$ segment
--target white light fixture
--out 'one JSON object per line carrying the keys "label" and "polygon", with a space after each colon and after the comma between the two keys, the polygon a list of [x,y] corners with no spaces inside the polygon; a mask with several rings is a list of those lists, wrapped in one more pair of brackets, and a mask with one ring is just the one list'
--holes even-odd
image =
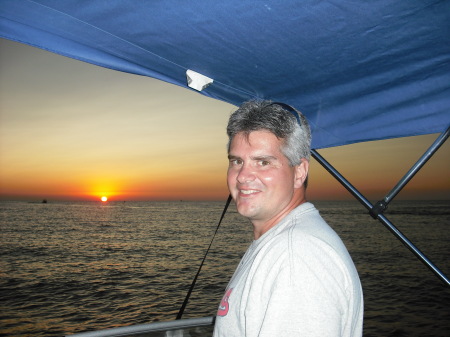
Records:
{"label": "white light fixture", "polygon": [[213,83],[213,79],[210,78],[194,71],[188,69],[186,72],[188,86],[198,91],[202,91],[204,89],[212,83]]}

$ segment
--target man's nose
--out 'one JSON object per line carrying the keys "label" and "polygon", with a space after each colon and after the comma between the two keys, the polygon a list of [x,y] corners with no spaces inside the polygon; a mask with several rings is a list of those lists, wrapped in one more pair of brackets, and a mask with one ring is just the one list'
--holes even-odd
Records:
{"label": "man's nose", "polygon": [[237,176],[237,181],[241,184],[252,181],[255,179],[255,173],[251,165],[247,164],[244,163],[241,167]]}

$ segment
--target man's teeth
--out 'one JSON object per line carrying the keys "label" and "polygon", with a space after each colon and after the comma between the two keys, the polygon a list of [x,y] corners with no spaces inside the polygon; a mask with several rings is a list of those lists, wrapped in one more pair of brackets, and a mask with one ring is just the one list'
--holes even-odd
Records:
{"label": "man's teeth", "polygon": [[255,193],[258,191],[254,190],[241,190],[239,191],[243,194],[250,194]]}

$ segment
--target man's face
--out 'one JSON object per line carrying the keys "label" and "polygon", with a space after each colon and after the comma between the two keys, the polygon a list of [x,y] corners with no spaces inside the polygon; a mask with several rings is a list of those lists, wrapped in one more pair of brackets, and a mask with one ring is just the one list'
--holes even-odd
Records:
{"label": "man's face", "polygon": [[240,133],[235,136],[230,144],[229,157],[229,165],[227,177],[228,188],[237,206],[238,212],[253,222],[269,222],[275,218],[287,208],[293,198],[296,173],[295,168],[290,166],[288,160],[281,151],[282,141],[269,131],[252,131],[247,139],[244,134]]}

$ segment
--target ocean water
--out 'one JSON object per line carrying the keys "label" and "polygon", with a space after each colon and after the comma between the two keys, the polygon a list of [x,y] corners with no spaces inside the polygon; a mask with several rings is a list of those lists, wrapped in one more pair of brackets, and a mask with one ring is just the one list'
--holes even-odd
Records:
{"label": "ocean water", "polygon": [[[71,202],[30,203],[24,202],[0,202],[1,243],[0,248],[0,336],[58,336],[78,332],[175,319],[212,236],[225,202]],[[450,289],[424,266],[420,261],[377,221],[372,219],[358,202],[313,202],[327,221],[343,239],[358,269],[363,286],[365,305],[364,336],[450,336]],[[252,237],[250,224],[238,215],[233,205],[224,219],[185,312],[183,318],[213,316],[229,279]],[[448,276],[450,276],[450,201],[393,201],[385,215]]]}

